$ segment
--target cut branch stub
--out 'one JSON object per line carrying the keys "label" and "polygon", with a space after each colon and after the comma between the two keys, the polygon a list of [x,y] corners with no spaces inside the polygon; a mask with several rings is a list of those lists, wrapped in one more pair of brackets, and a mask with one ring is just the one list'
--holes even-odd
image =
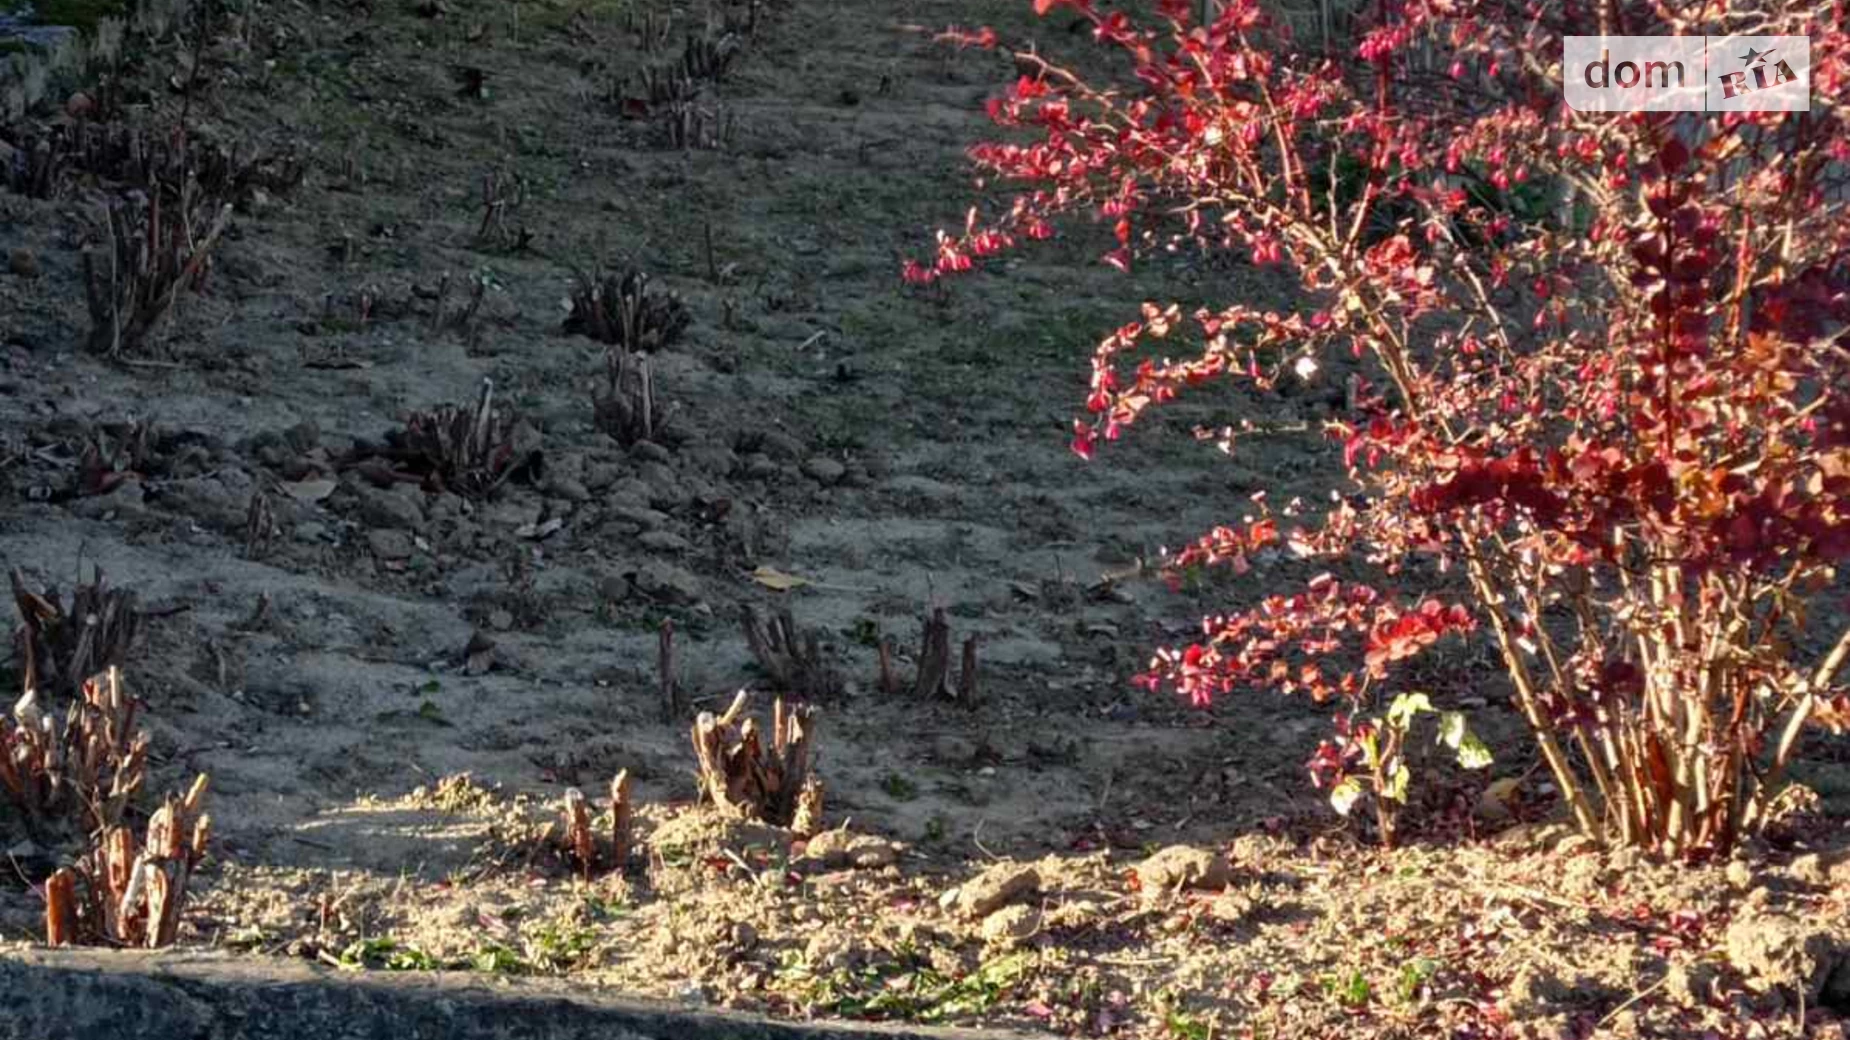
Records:
{"label": "cut branch stub", "polygon": [[954,695],[949,685],[950,665],[950,628],[943,608],[935,608],[931,617],[925,621],[914,692],[919,698],[952,699]]}
{"label": "cut branch stub", "polygon": [[569,855],[578,865],[581,876],[586,881],[590,880],[596,863],[595,844],[593,837],[588,806],[582,792],[575,788],[566,790],[563,803],[563,824],[565,845]]}
{"label": "cut branch stub", "polygon": [[620,873],[627,867],[631,846],[632,816],[632,785],[629,773],[627,769],[618,772],[610,786],[612,809],[611,869]]}
{"label": "cut branch stub", "polygon": [[106,212],[105,225],[109,241],[107,250],[86,249],[82,255],[85,292],[92,321],[89,348],[112,357],[139,347],[175,306],[182,292],[202,285],[210,254],[230,222],[233,207],[229,201],[203,198],[197,179],[188,177],[172,200],[158,183],[143,197],[114,204]]}
{"label": "cut branch stub", "polygon": [[664,407],[658,404],[647,358],[613,346],[606,353],[606,374],[601,386],[594,388],[592,399],[594,426],[621,444],[628,448],[642,441],[653,441],[673,410],[673,406]]}
{"label": "cut branch stub", "polygon": [[563,325],[564,333],[584,335],[627,352],[653,353],[675,343],[690,324],[692,316],[677,293],[652,289],[650,276],[636,268],[629,268],[617,274],[580,274],[572,297],[571,310]]}
{"label": "cut branch stub", "polygon": [[978,636],[967,636],[962,645],[960,672],[953,683],[951,660],[952,641],[950,627],[943,608],[934,608],[932,615],[924,622],[914,694],[919,698],[953,700],[973,707],[979,700],[977,653]]}
{"label": "cut branch stub", "polygon": [[839,672],[826,660],[817,631],[799,632],[790,610],[781,608],[774,616],[768,618],[755,608],[747,606],[744,616],[744,633],[753,656],[776,688],[798,700],[811,701],[825,700],[843,693],[843,679]]}
{"label": "cut branch stub", "polygon": [[[795,824],[800,803],[807,799],[815,806],[812,814],[819,815],[822,791],[812,771],[816,711],[808,705],[787,709],[780,697],[773,706],[773,732],[767,747],[755,719],[743,717],[750,695],[741,689],[725,715],[702,712],[692,729],[701,798],[725,815],[786,826]],[[814,793],[805,793],[813,785]]]}
{"label": "cut branch stub", "polygon": [[676,678],[674,638],[675,629],[672,619],[663,619],[658,634],[658,673],[664,721],[673,722],[682,718],[686,707],[680,686]]}

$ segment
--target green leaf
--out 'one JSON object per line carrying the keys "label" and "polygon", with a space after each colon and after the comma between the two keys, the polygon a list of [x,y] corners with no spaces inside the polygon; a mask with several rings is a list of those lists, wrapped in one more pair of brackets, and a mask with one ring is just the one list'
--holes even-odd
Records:
{"label": "green leaf", "polygon": [[1441,717],[1439,742],[1456,752],[1459,765],[1467,769],[1479,769],[1489,767],[1494,761],[1494,757],[1487,746],[1470,730],[1466,718],[1462,712],[1446,712]]}
{"label": "green leaf", "polygon": [[1410,726],[1412,721],[1418,714],[1435,712],[1428,694],[1421,692],[1408,692],[1398,695],[1391,703],[1387,712],[1387,722],[1396,729],[1405,732]]}
{"label": "green leaf", "polygon": [[1490,749],[1474,734],[1467,732],[1458,749],[1458,763],[1463,768],[1473,770],[1487,768],[1494,763],[1494,757]]}
{"label": "green leaf", "polygon": [[1364,752],[1364,763],[1371,771],[1376,769],[1380,763],[1380,750],[1378,734],[1372,732],[1361,738],[1360,742]]}
{"label": "green leaf", "polygon": [[1411,774],[1404,762],[1397,762],[1388,776],[1387,786],[1381,793],[1381,797],[1398,804],[1405,804],[1410,781]]}
{"label": "green leaf", "polygon": [[1359,778],[1349,777],[1338,783],[1330,792],[1330,804],[1340,815],[1347,816],[1366,790]]}

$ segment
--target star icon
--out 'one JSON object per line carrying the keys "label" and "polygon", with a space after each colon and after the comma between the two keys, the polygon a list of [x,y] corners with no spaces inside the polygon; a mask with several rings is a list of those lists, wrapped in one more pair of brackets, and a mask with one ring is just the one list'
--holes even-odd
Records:
{"label": "star icon", "polygon": [[1772,53],[1777,48],[1770,48],[1764,51],[1756,50],[1750,46],[1750,51],[1739,59],[1746,63],[1752,64],[1757,62],[1766,60],[1766,56]]}

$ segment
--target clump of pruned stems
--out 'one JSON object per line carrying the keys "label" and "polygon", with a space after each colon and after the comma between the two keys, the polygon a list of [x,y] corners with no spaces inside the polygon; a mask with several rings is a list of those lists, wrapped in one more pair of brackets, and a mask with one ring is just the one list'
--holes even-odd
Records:
{"label": "clump of pruned stems", "polygon": [[692,729],[701,800],[728,816],[786,826],[803,835],[820,830],[823,792],[821,782],[814,774],[815,709],[810,706],[787,708],[781,697],[774,702],[769,739],[756,719],[747,714],[750,696],[742,689],[724,714],[700,713]]}
{"label": "clump of pruned stems", "polygon": [[533,235],[518,218],[526,199],[526,183],[523,177],[500,170],[492,170],[482,176],[480,192],[481,221],[476,234],[477,242],[484,246],[504,249],[523,250],[532,243]]}
{"label": "clump of pruned stems", "polygon": [[61,198],[79,173],[132,191],[151,192],[164,189],[171,195],[188,180],[197,181],[207,195],[237,203],[253,196],[257,189],[281,195],[301,185],[307,164],[291,149],[262,150],[223,146],[196,134],[171,131],[165,133],[116,123],[78,122],[24,127],[4,132],[14,150],[14,161],[0,168],[0,185],[13,192],[36,198]]}
{"label": "clump of pruned stems", "polygon": [[174,308],[182,292],[202,286],[211,253],[230,222],[233,204],[202,189],[195,178],[183,180],[175,197],[166,198],[161,186],[110,205],[103,227],[108,240],[107,248],[85,250],[82,259],[87,300],[92,323],[89,348],[112,357],[139,348]]}
{"label": "clump of pruned stems", "polygon": [[204,856],[211,831],[211,817],[202,811],[207,785],[206,775],[200,774],[184,797],[169,795],[150,819],[140,843],[129,826],[115,825],[103,830],[95,843],[74,865],[58,869],[46,882],[46,933],[49,946],[88,943],[159,948],[175,942],[192,874]]}
{"label": "clump of pruned stems", "polygon": [[629,352],[655,352],[675,343],[691,323],[691,315],[677,292],[653,289],[651,276],[632,266],[613,273],[577,274],[569,314],[563,325],[563,332],[586,336]]}
{"label": "clump of pruned stems", "polygon": [[143,786],[149,737],[134,728],[137,705],[122,684],[119,670],[113,669],[84,681],[60,724],[56,708],[46,704],[43,689],[29,684],[9,716],[0,719],[0,784],[36,832],[45,833],[63,826],[90,835],[119,825],[130,800]]}
{"label": "clump of pruned stems", "polygon": [[665,410],[657,404],[648,358],[613,346],[606,350],[606,372],[601,386],[593,391],[593,418],[597,428],[626,447],[645,441],[653,441],[673,408]]}
{"label": "clump of pruned stems", "polygon": [[[937,607],[923,622],[917,672],[913,686],[914,695],[921,698],[949,700],[973,707],[980,702],[977,653],[978,637],[970,634],[962,643],[960,665],[954,680],[951,664],[952,637],[945,611]],[[883,693],[898,693],[900,683],[893,669],[891,641],[882,639],[878,651],[879,671],[878,684]]]}
{"label": "clump of pruned stems", "polygon": [[799,701],[817,701],[839,696],[844,688],[843,678],[825,657],[817,630],[800,631],[789,609],[783,609],[768,617],[753,607],[747,607],[744,614],[744,631],[749,649],[775,689]]}
{"label": "clump of pruned stems", "polygon": [[497,405],[492,382],[486,379],[474,408],[449,405],[409,415],[402,430],[392,434],[386,455],[406,470],[406,477],[437,489],[449,490],[468,497],[485,498],[534,464],[536,452],[523,451],[516,433],[518,419],[508,410]]}
{"label": "clump of pruned stems", "polygon": [[600,841],[599,828],[595,827],[588,801],[580,790],[574,788],[567,791],[562,804],[562,826],[564,851],[578,868],[584,880],[590,881],[600,869],[620,874],[627,866],[632,846],[631,824],[632,816],[632,783],[628,770],[621,770],[610,783],[610,808],[607,826],[601,829],[604,836]]}
{"label": "clump of pruned stems", "polygon": [[24,575],[17,567],[10,572],[12,592],[21,621],[15,632],[15,656],[22,664],[22,687],[28,691],[42,691],[49,695],[77,695],[93,676],[124,666],[138,634],[141,620],[134,592],[110,586],[101,568],[94,568],[90,582],[79,581],[71,590],[68,605],[56,589],[46,589],[42,594],[28,588]]}

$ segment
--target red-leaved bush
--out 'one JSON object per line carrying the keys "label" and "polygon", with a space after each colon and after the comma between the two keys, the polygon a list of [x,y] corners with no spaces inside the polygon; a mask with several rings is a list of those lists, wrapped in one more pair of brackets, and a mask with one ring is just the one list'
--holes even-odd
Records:
{"label": "red-leaved bush", "polygon": [[[1396,669],[1442,638],[1488,638],[1500,653],[1513,698],[1578,826],[1594,838],[1685,855],[1724,849],[1762,823],[1807,725],[1850,722],[1850,691],[1837,682],[1850,645],[1835,568],[1850,549],[1850,236],[1845,7],[1820,0],[1769,0],[1744,7],[1689,2],[1377,0],[1359,14],[1350,44],[1299,41],[1256,0],[1154,0],[1107,11],[1087,0],[1033,0],[1036,11],[1089,20],[1096,41],[1129,59],[1124,82],[1099,86],[1028,48],[1013,56],[1022,76],[990,108],[1008,138],[970,151],[989,180],[1017,188],[1005,210],[939,238],[935,257],[905,266],[906,280],[927,284],[1084,214],[1108,223],[1117,241],[1106,262],[1127,268],[1142,251],[1193,246],[1286,270],[1300,287],[1295,309],[1277,312],[1231,299],[1191,314],[1155,303],[1100,342],[1073,447],[1087,458],[1153,407],[1203,383],[1239,378],[1264,387],[1337,351],[1360,359],[1345,414],[1329,424],[1354,481],[1322,516],[1261,517],[1216,530],[1171,556],[1173,565],[1245,565],[1263,547],[1307,557],[1349,556],[1391,590],[1323,576],[1241,612],[1206,618],[1198,644],[1159,651],[1144,679],[1203,702],[1243,687],[1302,693],[1349,713],[1398,690]],[[1812,77],[1809,113],[1582,114],[1564,106],[1560,68],[1563,34],[1810,34]],[[1357,757],[1338,740],[1312,761],[1330,783]],[[1160,359],[1151,341],[1200,343],[1184,360]],[[955,35],[963,43],[999,45],[988,30]],[[1240,430],[1210,431],[1235,451]]]}

